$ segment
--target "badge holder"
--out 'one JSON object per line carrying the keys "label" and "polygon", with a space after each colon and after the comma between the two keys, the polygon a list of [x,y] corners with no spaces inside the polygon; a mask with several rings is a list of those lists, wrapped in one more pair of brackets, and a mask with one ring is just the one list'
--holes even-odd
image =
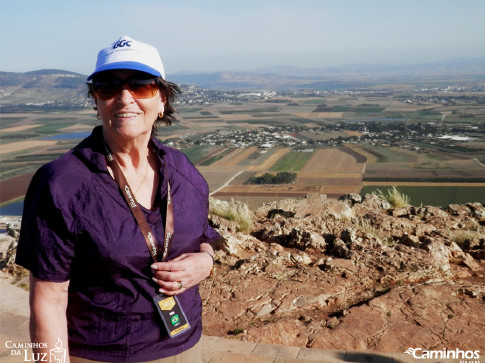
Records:
{"label": "badge holder", "polygon": [[[142,212],[120,167],[114,158],[106,143],[105,145],[105,153],[108,161],[111,167],[115,178],[118,183],[127,203],[131,210],[145,239],[149,251],[154,261],[158,262],[158,251],[155,238]],[[153,298],[154,303],[171,338],[183,333],[191,327],[182,309],[176,296],[169,296],[161,294]],[[173,216],[173,208],[171,200],[171,195],[170,184],[167,180],[167,207],[165,231],[165,239],[163,245],[163,251],[161,261],[164,261],[170,249],[174,231]]]}
{"label": "badge holder", "polygon": [[164,325],[168,332],[170,337],[173,338],[184,332],[189,329],[190,329],[190,325],[188,321],[176,296],[169,296],[161,294],[153,297],[153,300],[158,311],[164,324]]}

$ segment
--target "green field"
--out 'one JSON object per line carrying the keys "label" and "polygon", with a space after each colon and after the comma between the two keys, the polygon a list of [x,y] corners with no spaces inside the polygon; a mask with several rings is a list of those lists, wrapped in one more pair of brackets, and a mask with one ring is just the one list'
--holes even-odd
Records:
{"label": "green field", "polygon": [[211,151],[212,147],[204,145],[195,145],[181,150],[188,158],[191,162],[195,164]]}
{"label": "green field", "polygon": [[20,121],[24,120],[23,119],[22,117],[1,117],[0,119],[3,128],[10,127],[8,126],[14,125]]}
{"label": "green field", "polygon": [[[443,207],[449,204],[463,204],[471,202],[479,202],[483,204],[485,203],[485,187],[459,186],[398,186],[397,188],[400,193],[407,195],[410,199],[410,204],[414,206],[429,205]],[[385,195],[389,189],[393,188],[389,186],[366,186],[362,188],[360,195],[376,192],[374,191],[381,190]]]}
{"label": "green field", "polygon": [[377,157],[377,163],[396,162],[416,162],[418,156],[414,156],[399,149],[389,147],[375,146],[367,146],[363,148],[363,149]]}
{"label": "green field", "polygon": [[271,169],[273,171],[299,171],[305,164],[309,160],[313,153],[309,152],[298,152],[292,151],[288,153],[276,163],[275,163]]}
{"label": "green field", "polygon": [[208,166],[223,158],[225,156],[232,152],[234,149],[235,148],[229,147],[223,151],[200,163],[201,166]]}

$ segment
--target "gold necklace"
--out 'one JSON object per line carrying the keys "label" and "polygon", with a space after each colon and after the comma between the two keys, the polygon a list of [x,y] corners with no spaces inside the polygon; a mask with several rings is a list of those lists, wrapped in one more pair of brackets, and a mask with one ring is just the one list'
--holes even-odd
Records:
{"label": "gold necklace", "polygon": [[143,179],[141,183],[138,187],[136,191],[134,193],[135,197],[139,191],[144,183],[146,179],[148,170],[148,166],[149,162],[148,161],[148,157],[147,160],[145,172],[145,174]]}

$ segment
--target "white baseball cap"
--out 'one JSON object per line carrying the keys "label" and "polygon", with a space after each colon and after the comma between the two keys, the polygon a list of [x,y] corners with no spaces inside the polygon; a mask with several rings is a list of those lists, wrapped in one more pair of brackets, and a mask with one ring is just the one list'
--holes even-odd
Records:
{"label": "white baseball cap", "polygon": [[156,77],[161,77],[165,79],[165,73],[163,64],[157,49],[150,45],[133,39],[127,36],[121,36],[118,40],[107,47],[101,50],[98,54],[95,70],[86,80],[91,80],[97,74],[104,71],[119,69],[128,69],[145,72]]}

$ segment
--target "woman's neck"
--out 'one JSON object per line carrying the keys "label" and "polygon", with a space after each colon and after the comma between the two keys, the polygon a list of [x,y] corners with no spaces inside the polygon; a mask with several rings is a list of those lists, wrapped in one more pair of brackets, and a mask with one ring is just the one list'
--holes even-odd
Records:
{"label": "woman's neck", "polygon": [[123,169],[132,169],[137,170],[146,168],[147,161],[148,163],[150,135],[142,135],[139,137],[125,140],[116,138],[103,131],[104,140],[122,168]]}
{"label": "woman's neck", "polygon": [[[149,144],[149,138],[142,142],[121,142],[118,140],[113,140],[105,135],[105,141],[112,153],[116,161],[119,165],[130,187],[135,195],[136,201],[149,210],[154,206],[159,180],[158,175],[158,163],[154,153]],[[109,165],[107,170],[114,179],[114,174]]]}

